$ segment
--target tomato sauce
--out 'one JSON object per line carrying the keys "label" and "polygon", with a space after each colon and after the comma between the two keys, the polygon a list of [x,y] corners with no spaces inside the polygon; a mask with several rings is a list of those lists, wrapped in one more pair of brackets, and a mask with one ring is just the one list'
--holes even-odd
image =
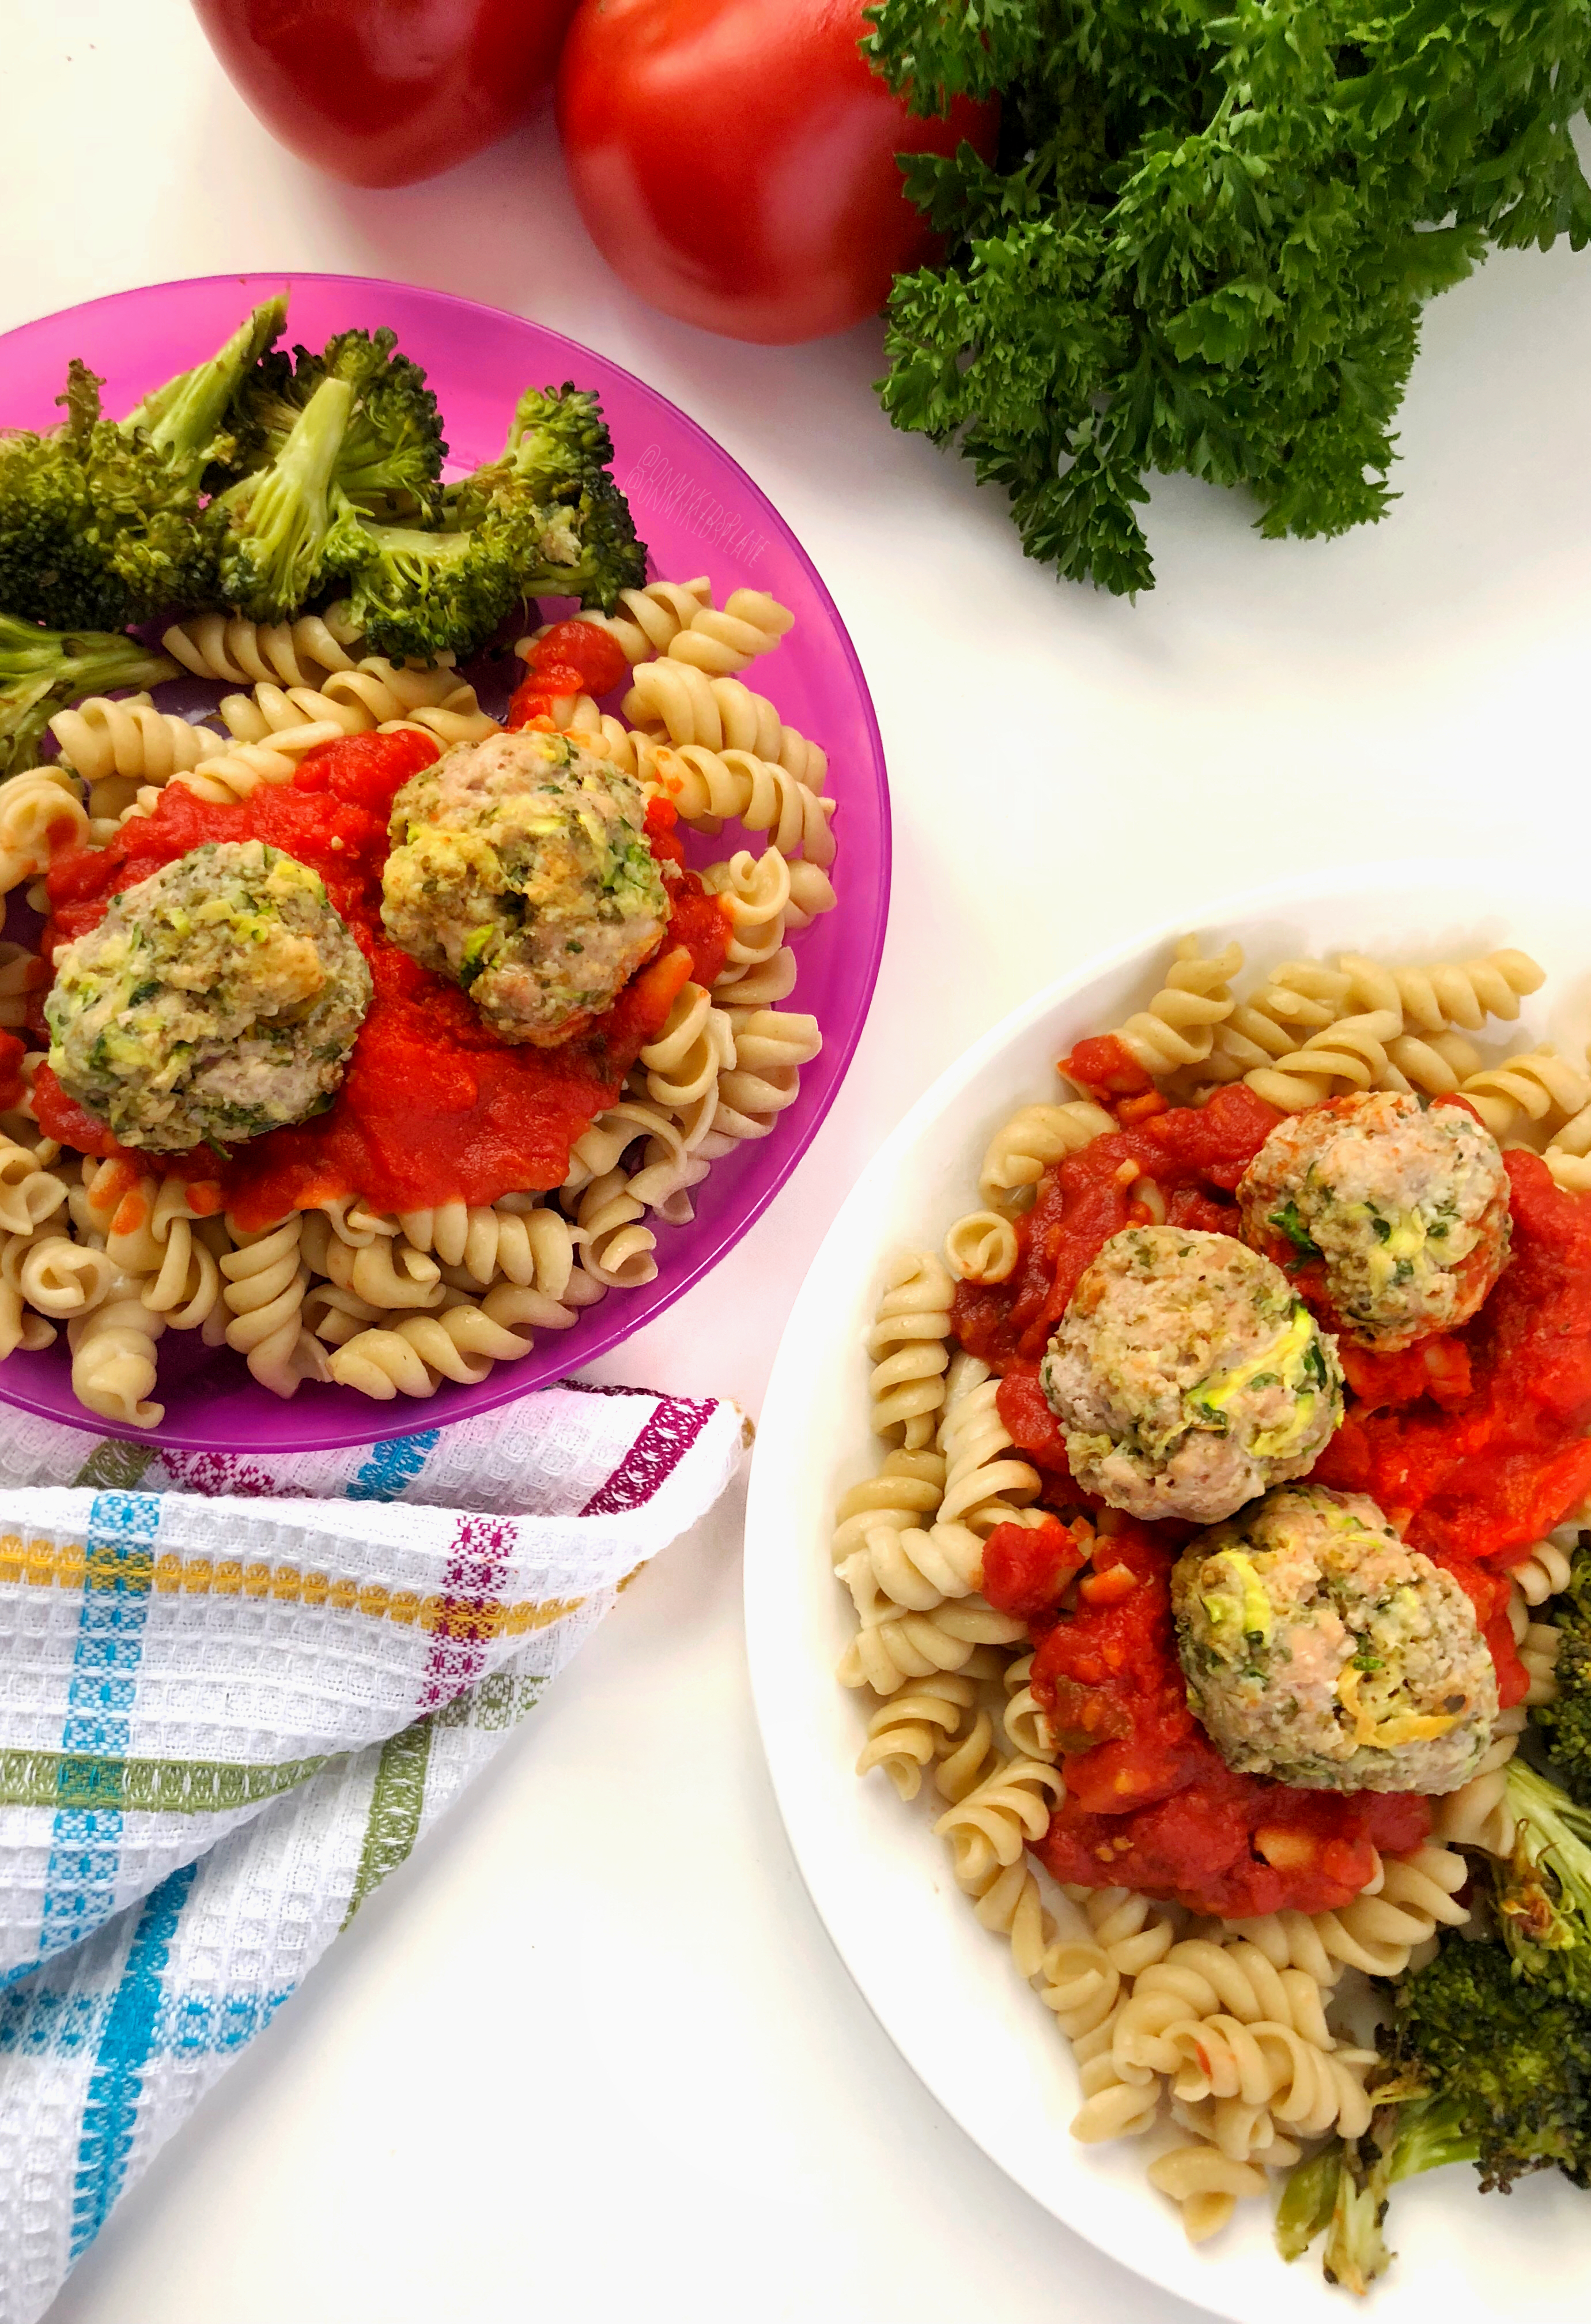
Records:
{"label": "tomato sauce", "polygon": [[[308,754],[290,785],[263,785],[235,805],[206,803],[184,785],[169,786],[152,817],[128,822],[106,850],[71,850],[51,868],[45,955],[98,924],[113,897],[204,842],[259,838],[315,869],[366,956],[374,994],[341,1089],[326,1114],[250,1141],[230,1155],[139,1156],[140,1166],[218,1182],[243,1226],[263,1225],[287,1211],[358,1193],[382,1212],[423,1208],[455,1199],[483,1204],[509,1191],[556,1187],[566,1175],[571,1143],[616,1098],[640,1047],[658,1032],[684,982],[712,982],[722,966],[730,930],[720,904],[685,867],[672,807],[661,800],[648,806],[648,837],[671,898],[669,931],[658,955],[635,976],[606,1013],[561,1047],[507,1046],[485,1026],[460,987],[424,969],[384,936],[380,913],[388,814],[397,788],[437,753],[428,736],[401,733],[353,737]],[[44,1065],[34,1083],[40,1124],[63,1143],[102,1156],[121,1151],[106,1129],[70,1101]]]}
{"label": "tomato sauce", "polygon": [[[1092,1886],[1120,1885],[1228,1917],[1340,1908],[1365,1886],[1375,1856],[1417,1846],[1430,1830],[1430,1802],[1415,1795],[1305,1790],[1228,1769],[1189,1709],[1171,1615],[1170,1571],[1193,1526],[1139,1524],[1101,1506],[1071,1479],[1062,1432],[1039,1385],[1038,1362],[1081,1274],[1111,1234],[1152,1216],[1228,1234],[1237,1230],[1234,1189],[1278,1116],[1240,1084],[1219,1092],[1202,1109],[1148,1106],[1142,1071],[1117,1042],[1081,1043],[1065,1065],[1124,1125],[1044,1172],[1032,1210],[1017,1223],[1018,1262],[1002,1285],[957,1286],[957,1336],[1000,1375],[997,1406],[1017,1449],[1040,1471],[1045,1525],[997,1527],[985,1547],[984,1590],[991,1603],[1028,1621],[1036,1642],[1031,1685],[1060,1736],[1067,1793],[1036,1852],[1058,1879]],[[1591,1491],[1591,1199],[1559,1191],[1538,1157],[1508,1153],[1513,1229],[1511,1262],[1479,1314],[1463,1329],[1386,1357],[1340,1343],[1348,1388],[1346,1421],[1311,1472],[1311,1481],[1366,1494],[1469,1595],[1496,1668],[1503,1708],[1522,1702],[1529,1683],[1508,1624],[1508,1564]]]}

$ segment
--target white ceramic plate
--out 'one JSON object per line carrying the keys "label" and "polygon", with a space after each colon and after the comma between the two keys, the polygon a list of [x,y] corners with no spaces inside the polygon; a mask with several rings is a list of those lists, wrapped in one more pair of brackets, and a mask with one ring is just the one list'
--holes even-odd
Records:
{"label": "white ceramic plate", "polygon": [[[1550,979],[1513,1030],[1579,1054],[1591,1030],[1591,925],[1573,872],[1426,862],[1316,876],[1221,904],[1088,964],[998,1025],[918,1102],[851,1190],[813,1267],[786,1330],[760,1427],[747,1518],[747,1621],[756,1705],[779,1804],[802,1874],[841,1956],[880,2023],[938,2100],[995,2163],[1055,2217],[1149,2280],[1240,2324],[1274,2324],[1280,2302],[1292,2319],[1348,2319],[1353,2303],[1322,2282],[1316,2251],[1289,2270],[1273,2251],[1268,2204],[1249,2203],[1225,2234],[1196,2251],[1186,2244],[1176,2210],[1145,2184],[1136,2144],[1081,2148],[1066,2133],[1078,2095],[1070,2053],[1039,2000],[1016,1977],[1006,1941],[983,1932],[953,1885],[927,1796],[904,1804],[880,1773],[858,1782],[851,1770],[864,1735],[863,1702],[831,1676],[852,1626],[849,1600],[833,1581],[827,1549],[837,1494],[875,1468],[862,1344],[890,1253],[904,1244],[936,1247],[952,1217],[975,1204],[977,1168],[989,1137],[1020,1104],[1057,1094],[1053,1063],[1078,1037],[1108,1029],[1155,991],[1172,939],[1195,926],[1218,944],[1236,934],[1252,967],[1349,948],[1404,961],[1464,958],[1511,943],[1539,957]],[[1524,2181],[1509,2199],[1481,2198],[1468,2169],[1436,2174],[1397,2190],[1391,2227],[1399,2262],[1374,2295],[1377,2324],[1506,2315],[1528,2303],[1534,2324],[1584,2318],[1591,2200],[1554,2172]]]}

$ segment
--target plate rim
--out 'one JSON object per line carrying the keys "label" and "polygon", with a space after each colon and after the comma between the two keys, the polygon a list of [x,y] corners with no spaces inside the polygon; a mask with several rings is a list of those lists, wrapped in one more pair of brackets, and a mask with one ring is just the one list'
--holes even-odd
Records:
{"label": "plate rim", "polygon": [[[897,2009],[863,1977],[824,1904],[825,1884],[796,1785],[803,1741],[776,1707],[782,1635],[777,1514],[785,1467],[799,1456],[796,1438],[776,1416],[790,1392],[786,1379],[810,1374],[834,1348],[809,1338],[805,1317],[823,1301],[830,1253],[851,1240],[852,1221],[874,1202],[874,1190],[983,1068],[1093,982],[1134,967],[1146,973],[1157,953],[1189,932],[1214,935],[1280,915],[1290,904],[1412,891],[1433,902],[1439,883],[1507,888],[1506,906],[1522,901],[1525,869],[1537,893],[1555,893],[1578,909],[1581,886],[1565,867],[1540,867],[1528,857],[1421,854],[1374,863],[1317,867],[1218,895],[1089,955],[1006,1012],[935,1075],[877,1149],[846,1195],[812,1262],[776,1352],[750,1467],[745,1515],[742,1596],[752,1709],[778,1815],[800,1881],[834,1954],[869,2014],[933,2101],[995,2168],[1052,2218],[1142,2281],[1200,2310],[1242,2323],[1239,2310],[1222,2307],[1219,2275],[1196,2281],[1143,2249],[1127,2249],[1090,2230],[1084,2181],[1064,2210],[1038,2171],[998,2149],[992,2108],[970,2121],[924,2051],[915,2016],[904,2002]],[[1297,2280],[1277,2255],[1274,2295],[1283,2302]],[[919,1239],[903,1224],[897,1240]],[[910,1803],[887,1803],[909,1815]],[[1144,2180],[1145,2200],[1158,2200]],[[875,1240],[875,1264],[886,1245]],[[1035,2021],[1035,2048],[1044,2029]]]}
{"label": "plate rim", "polygon": [[[666,1312],[729,1257],[781,1192],[817,1136],[842,1090],[871,1010],[882,964],[893,882],[893,832],[888,768],[876,707],[853,639],[814,560],[773,500],[740,462],[685,410],[627,366],[536,319],[483,300],[391,278],[315,270],[254,268],[240,273],[225,271],[133,285],[32,317],[0,334],[0,367],[13,342],[40,329],[175,290],[235,289],[245,300],[303,283],[374,293],[389,290],[525,330],[621,377],[730,468],[766,510],[814,590],[854,686],[868,745],[867,770],[876,794],[880,876],[870,898],[857,899],[855,936],[866,965],[855,986],[859,998],[851,1027],[835,1046],[832,1081],[822,1108],[799,1135],[777,1145],[768,1182],[644,1315],[601,1326],[577,1354],[576,1370],[595,1362]],[[84,1411],[64,1412],[7,1379],[0,1363],[0,1405],[92,1435],[189,1452],[214,1450],[209,1438],[189,1444],[181,1427],[143,1430]],[[367,1444],[383,1434],[376,1417],[391,1408],[340,1390],[335,1404],[326,1399],[326,1421],[306,1427],[292,1452],[332,1451]],[[500,1362],[473,1396],[467,1410],[436,1420],[430,1398],[414,1405],[412,1425],[391,1434],[421,1434],[433,1425],[458,1425],[562,1380],[563,1371],[524,1387],[507,1379],[515,1367]],[[329,1416],[347,1404],[351,1417],[339,1423]]]}

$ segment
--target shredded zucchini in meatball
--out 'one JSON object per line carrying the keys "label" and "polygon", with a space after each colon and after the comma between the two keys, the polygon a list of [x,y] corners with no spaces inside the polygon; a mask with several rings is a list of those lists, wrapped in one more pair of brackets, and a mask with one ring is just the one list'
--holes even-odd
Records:
{"label": "shredded zucchini in meatball", "polygon": [[1112,1237],[1081,1277],[1041,1369],[1041,1386],[1063,1425],[1071,1473],[1084,1489],[1143,1518],[1179,1517],[1206,1523],[1228,1515],[1269,1485],[1306,1472],[1342,1417],[1342,1383],[1334,1345],[1277,1268],[1232,1237],[1165,1225],[1129,1229]]}
{"label": "shredded zucchini in meatball", "polygon": [[1510,1240],[1509,1183],[1496,1139],[1466,1107],[1438,1102],[1427,1109],[1412,1093],[1368,1093],[1328,1102],[1279,1123],[1255,1157],[1237,1189],[1246,1241],[1291,1266],[1319,1264],[1333,1314],[1350,1338],[1382,1352],[1395,1352],[1430,1334],[1453,1329],[1476,1313],[1506,1262]]}
{"label": "shredded zucchini in meatball", "polygon": [[179,1152],[206,1142],[221,1148],[324,1111],[332,1102],[370,1001],[372,983],[365,960],[316,872],[257,840],[203,844],[115,898],[100,925],[60,952],[44,1011],[51,1037],[49,1062],[65,1091],[130,1147]]}
{"label": "shredded zucchini in meatball", "polygon": [[461,983],[492,1028],[506,1041],[553,1045],[566,1039],[604,1010],[656,950],[666,930],[668,907],[660,871],[645,838],[645,798],[634,780],[565,735],[527,730],[455,748],[405,783],[394,800],[391,829],[392,850],[383,872],[383,922],[393,940],[426,966]]}
{"label": "shredded zucchini in meatball", "polygon": [[1467,1782],[1489,1744],[1498,1708],[1495,1671],[1469,1598],[1453,1577],[1404,1545],[1369,1498],[1297,1485],[1281,1489],[1188,1545],[1173,1573],[1173,1600],[1190,1703],[1229,1766],[1304,1787],[1444,1794]]}

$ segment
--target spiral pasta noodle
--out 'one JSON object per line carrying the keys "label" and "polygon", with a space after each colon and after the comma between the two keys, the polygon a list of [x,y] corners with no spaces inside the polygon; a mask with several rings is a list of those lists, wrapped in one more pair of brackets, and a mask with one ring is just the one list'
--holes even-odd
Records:
{"label": "spiral pasta noodle", "polygon": [[169,627],[162,638],[163,650],[195,677],[236,685],[275,682],[283,686],[316,687],[328,674],[354,667],[349,649],[359,641],[359,633],[335,607],[326,616],[306,615],[290,622],[265,625],[242,617],[212,613]]}
{"label": "spiral pasta noodle", "polygon": [[1077,1100],[1057,1104],[1036,1104],[1023,1109],[1002,1126],[986,1150],[979,1178],[979,1195],[986,1205],[1009,1216],[1031,1198],[1046,1167],[1117,1128],[1111,1114],[1091,1101]]}
{"label": "spiral pasta noodle", "polygon": [[890,1452],[877,1474],[851,1487],[839,1499],[831,1550],[837,1571],[876,1527],[887,1526],[901,1530],[930,1525],[937,1512],[943,1488],[944,1462],[942,1455],[931,1449]]}
{"label": "spiral pasta noodle", "polygon": [[1540,1124],[1553,1115],[1575,1117],[1591,1102],[1591,1074],[1545,1046],[1470,1074],[1460,1085],[1460,1090],[1497,1139],[1509,1139],[1520,1130]]}
{"label": "spiral pasta noodle", "polygon": [[880,1696],[893,1695],[906,1680],[966,1670],[981,1646],[1012,1646],[1024,1634],[1025,1625],[978,1601],[943,1604],[931,1612],[891,1615],[860,1628],[843,1654],[836,1672],[841,1684],[868,1687]]}
{"label": "spiral pasta noodle", "polygon": [[162,783],[178,770],[189,769],[226,749],[225,742],[214,730],[156,708],[147,692],[123,697],[91,696],[54,715],[49,724],[63,758],[84,780],[93,785],[112,777]]}
{"label": "spiral pasta noodle", "polygon": [[1012,1222],[995,1211],[982,1210],[962,1214],[947,1231],[943,1248],[946,1263],[957,1279],[983,1284],[1002,1282],[1007,1279],[1016,1267],[1018,1252],[1017,1237]]}
{"label": "spiral pasta noodle", "polygon": [[54,857],[69,849],[87,844],[90,836],[89,817],[71,773],[59,765],[33,769],[8,779],[0,788],[0,895],[48,869]]}
{"label": "spiral pasta noodle", "polygon": [[322,1344],[303,1327],[302,1309],[308,1277],[301,1257],[303,1214],[296,1213],[264,1230],[244,1230],[229,1219],[228,1224],[235,1248],[218,1262],[225,1281],[224,1298],[232,1318],[225,1330],[226,1344],[244,1357],[253,1377],[281,1397],[291,1397],[305,1379],[326,1379],[329,1375]]}
{"label": "spiral pasta noodle", "polygon": [[710,677],[731,677],[760,655],[772,650],[793,625],[795,616],[768,593],[743,587],[732,591],[721,610],[703,604],[674,635],[665,650],[670,659],[694,666]]}
{"label": "spiral pasta noodle", "polygon": [[998,1410],[998,1382],[980,1361],[961,1355],[954,1359],[946,1380],[946,1399],[935,1442],[947,1464],[939,1517],[943,1522],[958,1522],[985,1535],[1038,1496],[1041,1481],[1036,1471],[1024,1460],[1010,1457],[1014,1443]]}
{"label": "spiral pasta noodle", "polygon": [[674,803],[684,823],[713,832],[725,820],[738,820],[746,829],[769,833],[771,844],[787,857],[799,849],[808,862],[824,870],[834,861],[835,843],[829,825],[836,804],[786,770],[744,750],[709,751],[698,744],[657,749],[652,778]]}
{"label": "spiral pasta noodle", "polygon": [[1392,968],[1361,954],[1342,954],[1338,966],[1349,980],[1346,1004],[1358,1012],[1396,1012],[1406,1028],[1434,1035],[1456,1027],[1471,1031],[1480,1030],[1489,1017],[1512,1022],[1520,1016],[1520,998],[1537,991],[1546,980],[1540,964],[1521,951],[1504,948],[1464,964],[1439,964],[1427,968]]}
{"label": "spiral pasta noodle", "polygon": [[630,1193],[623,1171],[615,1168],[593,1179],[580,1195],[575,1216],[582,1271],[602,1288],[632,1288],[655,1278],[657,1235],[642,1224],[646,1204]]}
{"label": "spiral pasta noodle", "polygon": [[1284,1112],[1300,1111],[1345,1090],[1362,1091],[1386,1085],[1391,1068],[1385,1044],[1398,1038],[1401,1020],[1394,1012],[1384,1011],[1343,1018],[1309,1038],[1299,1049],[1283,1054],[1273,1065],[1255,1068],[1243,1077],[1262,1100]]}
{"label": "spiral pasta noodle", "polygon": [[97,1416],[143,1429],[159,1427],[165,1407],[152,1398],[157,1378],[155,1345],[165,1327],[164,1319],[145,1305],[142,1280],[118,1272],[116,1279],[93,1307],[68,1323],[73,1393],[80,1404]]}
{"label": "spiral pasta noodle", "polygon": [[421,1398],[432,1395],[444,1378],[468,1386],[484,1380],[495,1361],[520,1357],[531,1348],[530,1336],[514,1332],[482,1306],[463,1302],[434,1314],[411,1314],[387,1327],[370,1327],[345,1340],[326,1360],[331,1379],[379,1400],[390,1400],[399,1394]]}
{"label": "spiral pasta noodle", "polygon": [[881,1767],[902,1799],[915,1798],[920,1789],[924,1771],[958,1733],[975,1700],[976,1690],[970,1680],[941,1673],[883,1704],[869,1720],[866,1744],[855,1765],[859,1776]]}
{"label": "spiral pasta noodle", "polygon": [[732,677],[709,677],[702,669],[671,657],[647,661],[635,670],[632,686],[621,706],[625,718],[657,740],[676,747],[697,743],[714,752],[737,748],[781,767],[814,792],[822,792],[827,773],[827,754],[796,730],[783,724],[775,705]]}
{"label": "spiral pasta noodle", "polygon": [[1164,984],[1145,1007],[1116,1028],[1115,1037],[1145,1070],[1154,1075],[1200,1064],[1212,1053],[1217,1028],[1231,1012],[1234,1005],[1228,982],[1243,966],[1242,948],[1233,942],[1211,958],[1202,954],[1198,937],[1181,939]]}
{"label": "spiral pasta noodle", "polygon": [[869,1383],[874,1433],[887,1437],[898,1429],[901,1446],[911,1452],[932,1442],[944,1398],[953,1284],[935,1256],[921,1252],[900,1254],[887,1270],[887,1282],[866,1344],[875,1367]]}
{"label": "spiral pasta noodle", "polygon": [[[577,611],[570,618],[600,629],[614,639],[632,667],[667,650],[676,635],[713,604],[709,579],[702,575],[686,583],[653,582],[639,589],[621,590],[616,612],[609,615],[587,608]],[[526,659],[543,630],[518,641],[513,651]]]}

